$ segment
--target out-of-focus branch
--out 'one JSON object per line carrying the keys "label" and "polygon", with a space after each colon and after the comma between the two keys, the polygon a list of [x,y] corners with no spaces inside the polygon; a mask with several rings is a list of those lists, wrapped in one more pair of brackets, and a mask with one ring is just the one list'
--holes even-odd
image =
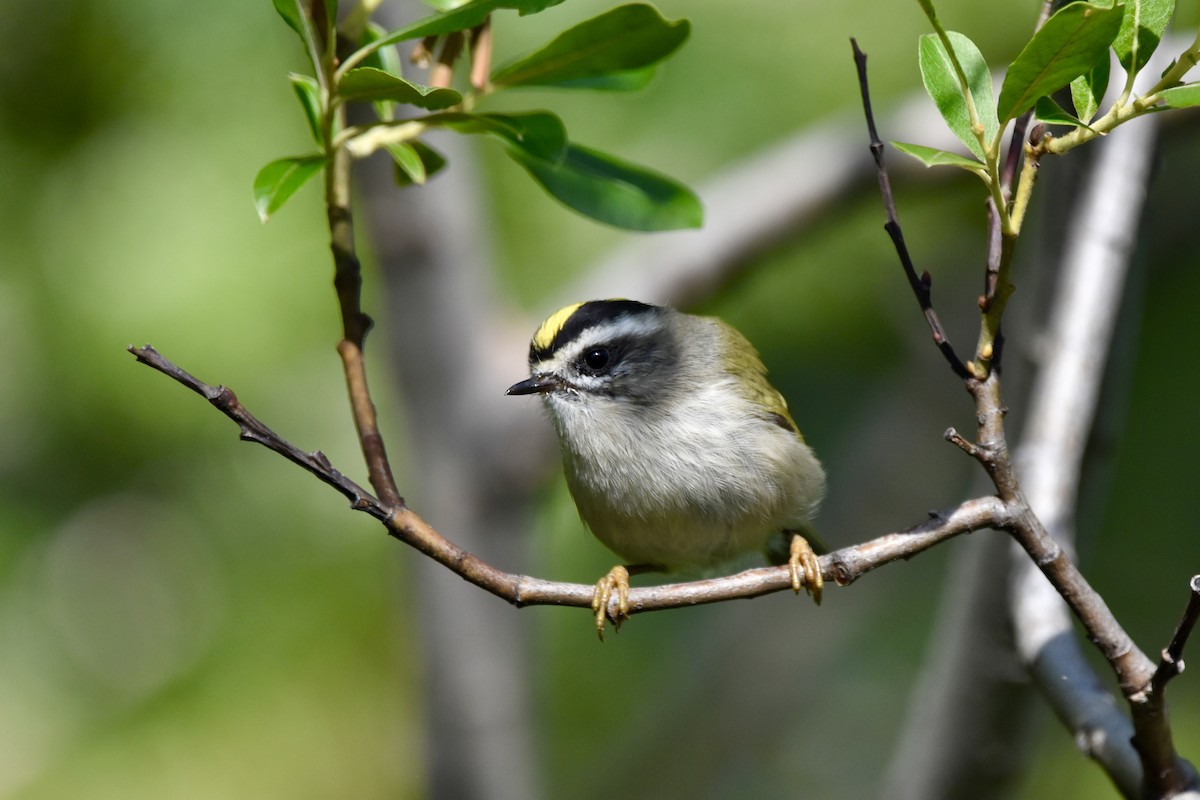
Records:
{"label": "out-of-focus branch", "polygon": [[[447,567],[465,580],[519,607],[534,605],[574,606],[591,609],[594,586],[550,581],[501,571],[449,541],[406,505],[387,506],[336,470],[322,453],[307,453],[285,441],[243,407],[232,390],[200,381],[150,347],[129,347],[137,359],[198,393],[238,425],[243,439],[259,443],[300,465],[351,500],[353,507],[383,522],[391,535]],[[844,586],[868,572],[894,561],[910,558],[951,537],[985,528],[1006,528],[1014,524],[1017,511],[995,497],[986,496],[970,500],[905,531],[887,534],[854,546],[840,549],[819,558],[823,576]],[[719,578],[632,589],[629,595],[630,612],[637,613],[754,597],[792,588],[788,567],[782,566],[752,569]]]}

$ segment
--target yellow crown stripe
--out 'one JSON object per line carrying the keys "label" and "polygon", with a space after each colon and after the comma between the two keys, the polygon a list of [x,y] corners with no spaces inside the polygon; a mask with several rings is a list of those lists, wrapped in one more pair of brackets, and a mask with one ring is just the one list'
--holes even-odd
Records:
{"label": "yellow crown stripe", "polygon": [[532,341],[535,349],[540,350],[547,350],[551,345],[559,332],[570,318],[584,303],[580,302],[569,305],[555,312],[545,320],[535,333]]}

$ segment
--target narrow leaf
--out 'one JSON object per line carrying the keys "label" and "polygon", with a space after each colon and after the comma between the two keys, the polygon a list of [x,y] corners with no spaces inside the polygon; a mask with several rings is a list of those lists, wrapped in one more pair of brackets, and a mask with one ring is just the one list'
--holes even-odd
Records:
{"label": "narrow leaf", "polygon": [[351,70],[343,76],[338,87],[338,95],[344,101],[373,101],[386,100],[410,104],[429,110],[443,109],[462,103],[462,95],[454,89],[424,86],[372,67],[362,67]]}
{"label": "narrow leaf", "polygon": [[652,80],[656,71],[656,67],[652,65],[645,68],[607,74],[595,77],[564,81],[555,85],[559,88],[570,89],[574,88],[604,91],[635,91],[645,88]]}
{"label": "narrow leaf", "polygon": [[[371,50],[370,55],[362,61],[361,66],[375,68],[394,75],[402,75],[403,67],[399,54],[394,46],[388,45]],[[372,21],[368,21],[363,30],[360,46],[367,48],[386,34],[386,29]],[[376,115],[380,120],[387,121],[394,119],[393,106],[393,101],[387,100],[376,100],[373,104]]]}
{"label": "narrow leaf", "polygon": [[1054,99],[1047,97],[1039,98],[1035,105],[1035,113],[1038,119],[1044,123],[1062,125],[1079,128],[1090,128],[1083,122],[1062,108]]}
{"label": "narrow leaf", "polygon": [[386,34],[377,40],[377,46],[390,45],[404,41],[432,36],[438,36],[477,27],[494,11],[505,6],[503,0],[474,0],[451,10],[426,17],[411,24]]}
{"label": "narrow leaf", "polygon": [[[495,86],[555,86],[598,88],[594,81],[613,75],[646,68],[669,56],[686,40],[691,26],[687,20],[666,21],[653,6],[638,3],[620,6],[571,28],[540,49],[496,71],[490,78]],[[603,88],[625,88],[623,83],[610,83]]]}
{"label": "narrow leaf", "polygon": [[276,11],[286,24],[290,27],[303,39],[303,24],[300,10],[298,6],[297,0],[273,0],[273,4]]}
{"label": "narrow leaf", "polygon": [[[924,85],[950,128],[969,150],[981,160],[986,156],[972,127],[965,95],[952,61],[940,38],[935,34],[926,34],[919,40],[919,62]],[[967,36],[948,30],[947,37],[967,80],[967,88],[973,101],[986,141],[994,141],[998,129],[998,121],[995,115],[990,69],[976,46]]]}
{"label": "narrow leaf", "polygon": [[972,172],[979,175],[985,174],[985,169],[981,163],[957,154],[926,146],[892,141],[891,145],[898,150],[919,160],[927,167],[944,166],[955,166]]}
{"label": "narrow leaf", "polygon": [[398,184],[424,184],[427,177],[425,166],[418,152],[411,142],[387,144],[386,149],[393,159],[397,168],[396,180]]}
{"label": "narrow leaf", "polygon": [[1167,107],[1176,108],[1182,108],[1200,105],[1200,83],[1193,83],[1166,89],[1159,93],[1159,97]]}
{"label": "narrow leaf", "polygon": [[311,134],[316,144],[323,145],[319,87],[316,79],[310,76],[297,73],[290,73],[288,77],[295,93],[305,113],[309,126]]}
{"label": "narrow leaf", "polygon": [[396,165],[395,178],[398,187],[414,184],[423,184],[446,165],[446,159],[439,153],[418,140],[409,142],[386,145]]}
{"label": "narrow leaf", "polygon": [[[1173,14],[1175,4],[1174,0],[1125,0],[1124,13],[1121,28],[1112,45],[1120,63],[1127,71],[1138,71],[1144,66],[1157,47]],[[1136,31],[1136,65],[1134,66],[1133,53],[1135,46],[1135,29]]]}
{"label": "narrow leaf", "polygon": [[319,154],[281,159],[269,163],[259,171],[254,181],[253,190],[256,208],[262,221],[266,222],[269,217],[281,208],[288,199],[311,178],[321,170],[325,162],[324,156]]}
{"label": "narrow leaf", "polygon": [[1111,64],[1107,50],[1095,67],[1072,81],[1070,85],[1073,102],[1077,117],[1084,122],[1088,122],[1096,115],[1109,83]]}
{"label": "narrow leaf", "polygon": [[1039,98],[1051,94],[1094,67],[1106,52],[1120,28],[1124,6],[1105,7],[1096,3],[1074,2],[1063,7],[1046,21],[1009,67],[1002,86],[998,108],[999,119],[1003,122],[1016,118],[1033,107]]}
{"label": "narrow leaf", "polygon": [[663,175],[578,145],[569,145],[565,156],[559,163],[536,159],[520,148],[507,148],[507,152],[553,197],[569,208],[600,222],[629,230],[656,231],[698,227],[702,224],[703,212],[699,199],[691,190]]}
{"label": "narrow leaf", "polygon": [[432,115],[422,120],[425,124],[445,127],[460,133],[492,135],[506,146],[518,149],[531,158],[556,164],[565,158],[568,146],[565,128],[560,118],[550,112],[530,112],[521,114],[483,114],[451,113]]}
{"label": "narrow leaf", "polygon": [[501,9],[516,9],[522,16],[539,12],[564,1],[562,0],[474,0],[445,12],[432,15],[389,33],[379,39],[376,46],[394,44],[404,41],[471,29],[479,25],[494,11]]}

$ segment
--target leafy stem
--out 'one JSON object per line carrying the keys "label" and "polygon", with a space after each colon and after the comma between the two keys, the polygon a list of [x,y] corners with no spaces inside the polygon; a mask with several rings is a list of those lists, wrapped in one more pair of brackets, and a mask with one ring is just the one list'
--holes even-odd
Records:
{"label": "leafy stem", "polygon": [[986,130],[980,118],[966,73],[955,51],[947,31],[940,22],[931,3],[922,0],[921,5],[935,32],[944,47],[961,89],[969,119],[971,131],[976,138],[987,162],[989,174],[994,175],[995,158],[994,157],[1001,132],[997,132],[997,139],[994,143],[988,141],[985,134]]}
{"label": "leafy stem", "polygon": [[1163,74],[1159,82],[1154,85],[1142,98],[1147,100],[1164,90],[1181,82],[1186,73],[1196,66],[1200,57],[1200,31],[1198,31],[1196,37],[1188,47]]}

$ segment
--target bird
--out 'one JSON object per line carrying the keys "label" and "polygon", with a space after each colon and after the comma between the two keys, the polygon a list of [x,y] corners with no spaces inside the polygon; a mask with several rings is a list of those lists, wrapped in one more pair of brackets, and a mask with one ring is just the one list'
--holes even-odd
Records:
{"label": "bird", "polygon": [[768,381],[766,368],[752,344],[736,329],[719,319],[628,299],[605,299],[574,303],[555,311],[535,330],[528,352],[530,376],[508,387],[506,395],[540,395],[559,440],[566,482],[584,524],[601,543],[624,560],[596,583],[592,605],[597,631],[603,640],[611,598],[618,598],[612,621],[617,630],[629,614],[629,576],[640,572],[707,571],[751,551],[763,551],[772,563],[788,563],[794,591],[805,588],[819,605],[823,583],[819,562],[806,536],[826,486],[825,470],[799,431],[782,394]]}

